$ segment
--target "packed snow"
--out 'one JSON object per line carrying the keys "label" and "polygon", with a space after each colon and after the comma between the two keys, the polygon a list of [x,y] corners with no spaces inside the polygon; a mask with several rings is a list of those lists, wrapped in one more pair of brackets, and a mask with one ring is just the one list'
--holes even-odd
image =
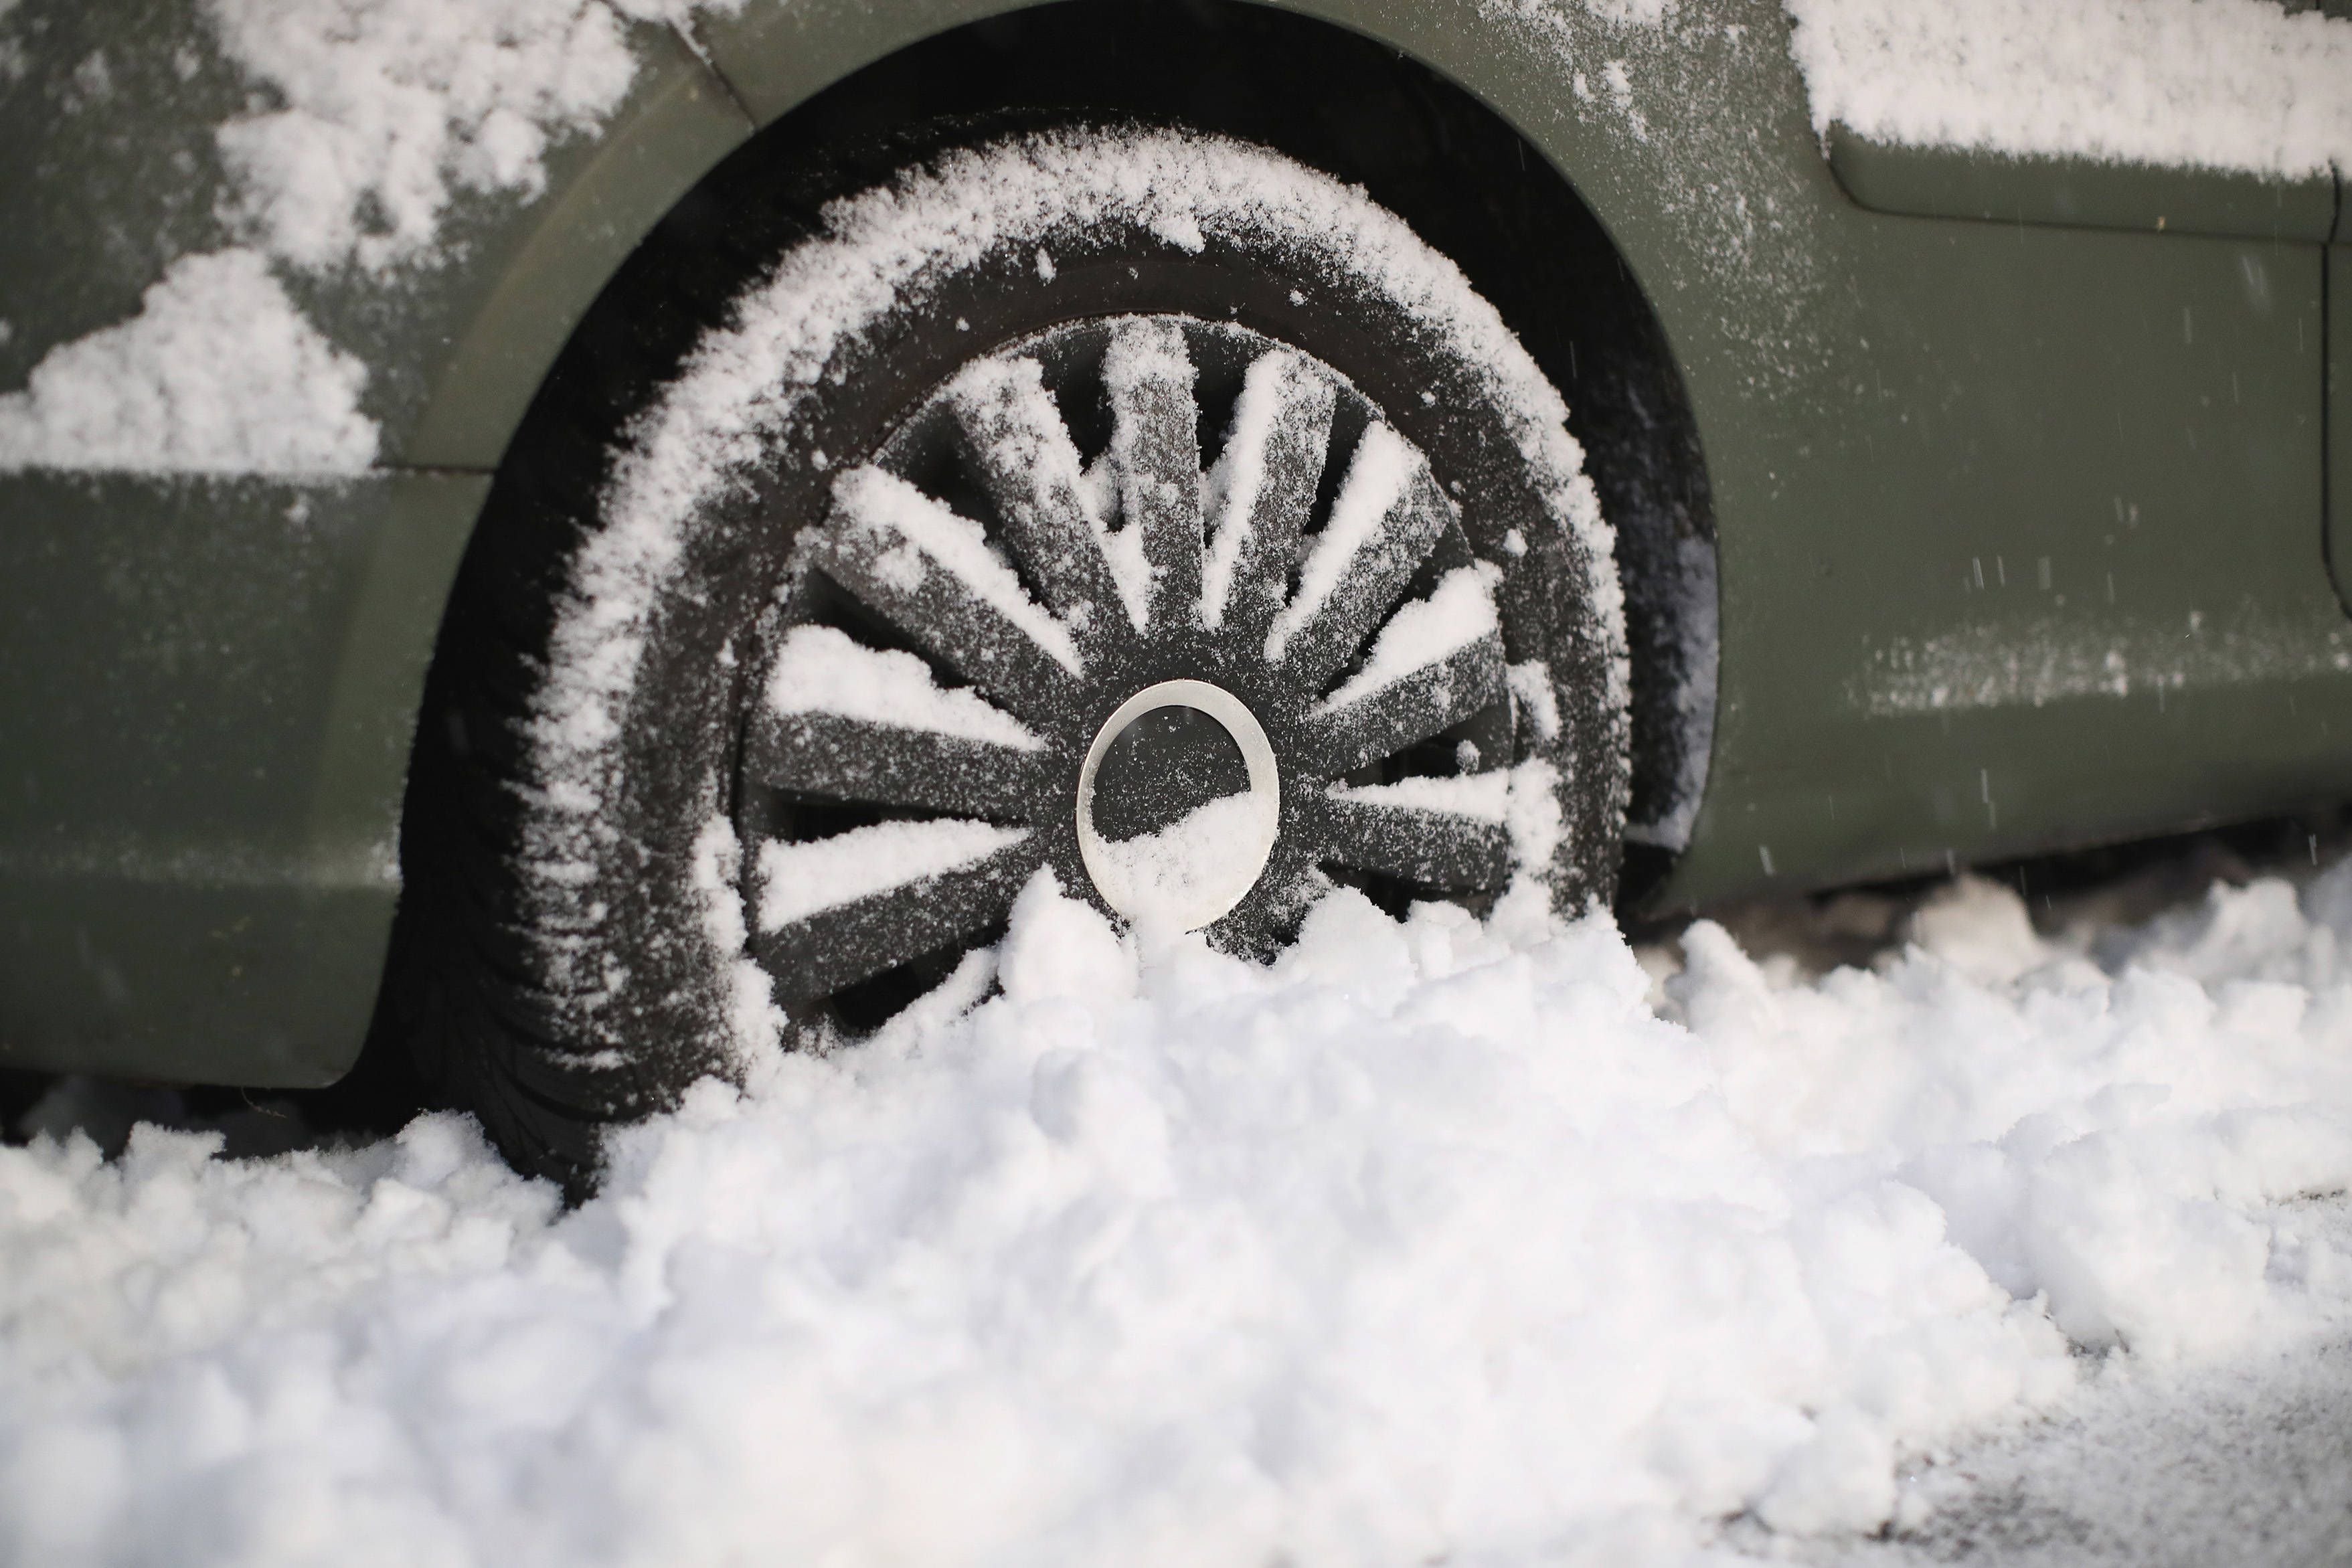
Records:
{"label": "packed snow", "polygon": [[0,1559],[56,1564],[127,1561],[540,1563],[1655,1562],[1924,1528],[1952,1489],[1932,1457],[2144,1381],[2343,1334],[2352,1320],[2347,1228],[2312,1222],[2352,1184],[2352,863],[2304,886],[2260,879],[2139,927],[2038,936],[2013,893],[1963,882],[1916,914],[1913,946],[1816,977],[1697,923],[1672,948],[1633,949],[1604,916],[1567,924],[1518,899],[1484,924],[1444,905],[1394,921],[1347,892],[1317,906],[1297,946],[1269,967],[1215,956],[1195,936],[1143,948],[1040,877],[1021,898],[1003,948],[866,1046],[762,1060],[744,1090],[706,1084],[679,1112],[615,1135],[605,1191],[575,1211],[501,1167],[462,1116],[427,1115],[383,1144],[226,1159],[218,1134],[141,1127],[115,1159],[73,1131],[0,1154]]}
{"label": "packed snow", "polygon": [[1791,47],[1804,76],[1817,130],[1837,122],[1876,141],[2021,154],[2073,155],[2146,164],[2206,167],[2297,179],[2352,166],[2352,23],[2309,9],[2292,15],[2273,0],[1783,0],[1795,24]]}

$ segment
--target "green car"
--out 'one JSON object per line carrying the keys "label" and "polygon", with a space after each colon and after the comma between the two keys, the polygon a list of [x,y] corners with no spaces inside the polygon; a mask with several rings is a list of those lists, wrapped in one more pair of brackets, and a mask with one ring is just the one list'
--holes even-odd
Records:
{"label": "green car", "polygon": [[[1087,0],[309,5],[231,0],[22,0],[0,26],[0,1067],[259,1087],[327,1085],[371,1050],[403,1052],[524,1167],[589,1181],[603,1132],[777,1044],[824,1050],[982,995],[1013,901],[1044,875],[1135,926],[1270,956],[1322,892],[1653,913],[2243,819],[2343,797],[2352,777],[2352,240],[2330,152],[2168,152],[2165,114],[2079,146],[1912,126],[1966,87],[1873,95],[1864,0]],[[2346,58],[2344,21],[2271,9],[2254,61],[2298,104]]]}

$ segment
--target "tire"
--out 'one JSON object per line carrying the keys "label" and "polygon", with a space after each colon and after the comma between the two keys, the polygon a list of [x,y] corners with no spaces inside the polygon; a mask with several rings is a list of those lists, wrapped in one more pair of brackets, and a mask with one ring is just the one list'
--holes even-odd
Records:
{"label": "tire", "polygon": [[[507,467],[534,462],[527,440],[613,452],[589,505],[530,508],[504,470],[453,599],[421,723],[402,846],[405,890],[385,1011],[443,1098],[473,1111],[516,1165],[588,1190],[606,1126],[670,1106],[701,1075],[738,1078],[762,1051],[854,1040],[942,984],[977,995],[1011,898],[1043,866],[1073,895],[1258,956],[1278,950],[1320,891],[1348,882],[1392,907],[1436,894],[1486,908],[1513,889],[1571,912],[1612,895],[1627,795],[1627,658],[1612,549],[1556,392],[1460,273],[1363,195],[1266,150],[1171,129],[1062,127],[936,152],[823,213],[622,426],[534,417]],[[1241,810],[1268,837],[1244,875],[1152,881],[1130,850],[1205,802]],[[1147,688],[1146,723],[1106,723]]]}

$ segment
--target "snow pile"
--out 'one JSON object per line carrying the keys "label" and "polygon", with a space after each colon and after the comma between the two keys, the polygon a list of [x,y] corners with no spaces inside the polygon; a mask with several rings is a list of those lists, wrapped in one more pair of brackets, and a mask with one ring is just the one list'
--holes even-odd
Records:
{"label": "snow pile", "polygon": [[2032,936],[2013,898],[1974,885],[1922,921],[1929,949],[1803,983],[1696,925],[1662,1019],[1638,958],[1603,919],[1564,927],[1514,905],[1484,927],[1444,907],[1394,923],[1347,893],[1318,907],[1298,946],[1270,968],[1217,957],[1189,937],[1148,955],[1040,881],[1021,900],[986,1002],[921,1008],[867,1047],[768,1061],[747,1093],[708,1085],[679,1113],[620,1137],[607,1194],[571,1215],[494,1163],[462,1118],[427,1117],[380,1146],[247,1162],[215,1159],[210,1137],[143,1130],[112,1164],[79,1139],[0,1151],[0,1558],[10,1561],[480,1562],[1357,1563],[1681,1560],[1736,1513],[1783,1532],[1871,1530],[1900,1507],[1899,1457],[2063,1397],[2084,1375],[2075,1347],[2129,1346],[2135,1365],[2289,1335],[2352,1307],[2352,1262],[2271,1202],[2352,1182],[2352,869],[2307,892],[2259,883],[2089,958]]}
{"label": "snow pile", "polygon": [[23,392],[0,394],[0,472],[32,465],[147,471],[336,474],[363,469],[376,455],[377,430],[357,407],[366,367],[323,338],[293,305],[258,252],[239,248],[181,258],[145,293],[140,317],[58,348],[42,358]]}
{"label": "snow pile", "polygon": [[2074,155],[2145,164],[2198,166],[2298,179],[2352,165],[2352,21],[2331,19],[2312,9],[2292,16],[2273,0],[1783,0],[1795,24],[1792,48],[1806,80],[1817,130],[1837,121],[1871,139],[1901,144],[1946,145],[2013,154]]}

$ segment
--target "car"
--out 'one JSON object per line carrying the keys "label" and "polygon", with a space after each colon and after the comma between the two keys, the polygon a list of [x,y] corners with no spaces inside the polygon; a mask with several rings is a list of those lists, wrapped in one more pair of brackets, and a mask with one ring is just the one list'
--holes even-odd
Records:
{"label": "car", "polygon": [[[2342,797],[2352,781],[2352,483],[2347,314],[2352,241],[2330,165],[1908,132],[1902,94],[1838,98],[1834,0],[1469,0],[653,6],[530,0],[496,7],[28,1],[1,16],[0,319],[0,1066],[181,1083],[318,1087],[388,1051],[480,1120],[515,1163],[585,1190],[604,1133],[777,1044],[828,1051],[982,994],[1012,903],[1042,875],[1136,928],[1269,956],[1323,891],[1649,915],[2252,818]],[[2257,73],[2343,48],[2338,20],[2285,15]]]}

